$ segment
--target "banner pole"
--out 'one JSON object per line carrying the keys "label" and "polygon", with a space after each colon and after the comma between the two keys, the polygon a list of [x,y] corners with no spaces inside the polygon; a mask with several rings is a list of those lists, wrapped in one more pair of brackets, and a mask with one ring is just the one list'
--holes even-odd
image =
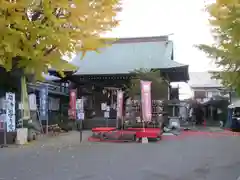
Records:
{"label": "banner pole", "polygon": [[3,123],[4,129],[4,140],[3,147],[7,147],[7,127],[6,122]]}
{"label": "banner pole", "polygon": [[80,143],[82,143],[82,137],[83,139],[82,134],[82,129],[83,123],[82,125],[82,120],[80,120],[80,131],[79,129],[80,133]]}
{"label": "banner pole", "polygon": [[46,123],[46,133],[48,136],[48,131],[49,123],[47,118]]}
{"label": "banner pole", "polygon": [[[7,143],[7,122],[6,121],[7,109],[5,109],[6,114],[5,112],[5,118],[3,120],[3,134],[4,132],[3,136],[4,140],[3,138],[4,143],[3,141],[3,147],[6,147]],[[4,106],[5,105],[6,108],[8,105],[8,101],[6,97],[4,104],[5,102]]]}

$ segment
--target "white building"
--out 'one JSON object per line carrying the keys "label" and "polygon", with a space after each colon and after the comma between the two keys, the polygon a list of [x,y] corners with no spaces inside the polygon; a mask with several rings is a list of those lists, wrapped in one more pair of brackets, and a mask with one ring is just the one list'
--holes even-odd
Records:
{"label": "white building", "polygon": [[192,91],[193,97],[194,98],[200,102],[204,102],[207,101],[215,96],[227,96],[228,94],[228,93],[221,83],[220,80],[217,80],[210,77],[212,76],[210,73],[206,72],[191,72],[189,73],[190,79],[188,83]]}

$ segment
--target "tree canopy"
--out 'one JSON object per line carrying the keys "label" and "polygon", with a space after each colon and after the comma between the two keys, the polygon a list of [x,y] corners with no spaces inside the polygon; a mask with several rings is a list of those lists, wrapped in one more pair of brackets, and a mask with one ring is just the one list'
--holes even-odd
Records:
{"label": "tree canopy", "polygon": [[214,77],[221,79],[224,84],[225,85],[234,89],[240,92],[240,32],[240,0],[216,0],[215,2],[208,5],[206,9],[210,16],[209,21],[212,28],[212,34],[214,38],[214,44],[210,45],[206,45],[202,44],[197,47],[202,50],[209,55],[220,69],[220,72],[214,73]]}
{"label": "tree canopy", "polygon": [[152,82],[151,87],[151,93],[152,99],[161,100],[167,99],[168,97],[168,85],[161,77],[160,72],[159,70],[153,71],[151,71],[147,69],[141,69],[133,72],[133,73],[135,76],[132,80],[131,78],[129,89],[128,87],[127,91],[130,97],[140,96],[141,94],[141,86],[140,82],[141,80],[150,81]]}
{"label": "tree canopy", "polygon": [[15,68],[19,69],[23,69],[25,73],[33,74],[39,77],[51,68],[61,72],[65,70],[72,70],[75,68],[61,58],[61,57],[67,53],[74,52],[82,52],[83,56],[89,51],[93,51],[108,44],[104,39],[100,38],[100,35],[110,30],[118,24],[118,20],[116,18],[117,13],[120,11],[120,0],[58,0],[54,1],[50,0],[0,0],[0,65],[9,71]]}

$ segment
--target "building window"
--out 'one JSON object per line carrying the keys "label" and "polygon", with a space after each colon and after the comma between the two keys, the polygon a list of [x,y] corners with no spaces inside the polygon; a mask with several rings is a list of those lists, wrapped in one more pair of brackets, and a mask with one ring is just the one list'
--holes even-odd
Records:
{"label": "building window", "polygon": [[212,98],[214,96],[213,93],[214,92],[207,92],[207,98]]}
{"label": "building window", "polygon": [[220,92],[218,91],[214,91],[213,93],[212,91],[212,96],[219,96],[220,94]]}
{"label": "building window", "polygon": [[61,92],[65,93],[69,93],[68,92],[69,83],[61,83]]}
{"label": "building window", "polygon": [[204,91],[194,91],[194,97],[197,99],[201,99],[206,98],[206,92]]}

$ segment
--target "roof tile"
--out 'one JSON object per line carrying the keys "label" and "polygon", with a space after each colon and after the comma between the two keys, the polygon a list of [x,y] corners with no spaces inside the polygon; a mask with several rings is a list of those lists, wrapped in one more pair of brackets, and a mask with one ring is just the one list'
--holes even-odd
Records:
{"label": "roof tile", "polygon": [[81,61],[81,53],[76,56],[72,61],[73,64],[79,67],[79,70],[74,74],[77,75],[100,74],[126,74],[132,72],[137,69],[163,69],[177,67],[186,66],[172,60],[173,48],[173,42],[163,38],[157,39],[156,37],[151,39],[148,41],[145,37],[145,40],[139,38],[135,38],[134,41],[127,41],[126,38],[122,41],[116,42],[110,47],[100,49],[100,53],[94,52],[88,52],[85,57]]}

